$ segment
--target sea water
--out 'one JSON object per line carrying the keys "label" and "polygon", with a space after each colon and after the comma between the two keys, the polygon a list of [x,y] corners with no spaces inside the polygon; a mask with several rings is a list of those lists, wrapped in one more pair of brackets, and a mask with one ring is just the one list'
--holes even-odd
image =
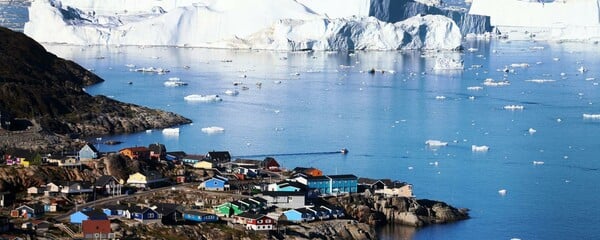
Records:
{"label": "sea water", "polygon": [[[101,151],[114,151],[127,146],[164,143],[170,151],[182,150],[191,153],[203,153],[213,150],[228,150],[235,156],[326,152],[349,148],[349,154],[305,154],[275,157],[284,167],[311,166],[320,168],[327,174],[354,174],[361,177],[386,178],[413,183],[416,197],[442,200],[454,206],[470,209],[471,219],[451,224],[429,226],[419,229],[397,226],[384,227],[379,233],[381,239],[600,239],[600,210],[594,206],[600,197],[598,186],[600,146],[600,120],[582,118],[584,113],[599,114],[600,46],[586,43],[542,43],[493,41],[465,42],[464,47],[471,50],[458,53],[377,52],[336,53],[332,52],[280,52],[245,50],[218,50],[179,48],[101,47],[46,45],[47,49],[58,55],[75,61],[104,78],[106,82],[85,88],[91,94],[102,94],[118,100],[179,113],[193,120],[193,124],[181,126],[179,135],[164,135],[161,130],[125,135],[96,137],[89,141],[121,140],[123,144],[114,146],[97,144]],[[4,25],[20,31],[25,14],[23,1],[0,2]],[[441,55],[464,60],[465,71],[432,71],[436,57]],[[223,102],[185,102],[184,97],[192,94],[219,94]],[[160,67],[170,69],[165,75],[131,72],[137,67]],[[180,87],[165,87],[163,82],[176,76],[190,85]],[[493,87],[482,84],[488,77],[496,81],[509,81],[510,85]],[[431,148],[424,144],[428,139],[448,142],[447,146]],[[201,129],[212,126],[223,127],[223,132],[208,134]],[[473,152],[471,145],[489,146],[488,152]],[[238,90],[238,96],[224,95],[225,90]],[[509,105],[523,106],[522,110],[504,109]],[[367,73],[373,68],[379,70],[372,74]],[[589,71],[578,71],[582,66]]]}
{"label": "sea water", "polygon": [[[123,147],[161,142],[170,150],[201,154],[213,150],[228,150],[235,156],[325,152],[348,148],[349,154],[299,155],[275,157],[286,169],[300,166],[321,168],[326,174],[354,174],[361,177],[386,178],[413,183],[416,197],[446,201],[453,206],[470,209],[471,219],[451,224],[431,226],[416,230],[397,226],[380,230],[381,239],[591,239],[600,237],[600,230],[594,226],[600,219],[600,210],[594,207],[600,196],[598,186],[600,120],[582,118],[584,113],[600,114],[600,68],[599,45],[582,43],[557,44],[492,40],[465,42],[465,52],[281,52],[250,50],[219,50],[165,47],[94,47],[47,45],[48,50],[83,65],[107,81],[85,88],[92,95],[101,94],[122,101],[178,113],[193,120],[192,124],[181,126],[179,135],[164,135],[161,130],[116,136],[102,136],[102,140],[119,140],[125,143],[115,146],[98,144],[101,151],[115,151]],[[435,57],[463,59],[465,67],[463,71],[434,71]],[[187,102],[184,97],[192,94],[219,94],[223,102]],[[130,71],[140,67],[158,67],[171,70],[163,75]],[[182,87],[164,87],[163,82],[174,76],[190,84]],[[489,77],[495,82],[508,81],[511,85],[491,86],[483,84]],[[224,132],[206,134],[201,128],[220,126]],[[427,147],[426,140],[449,142],[447,146]],[[472,152],[472,145],[489,147],[488,151]],[[224,95],[225,90],[238,90],[238,96]],[[524,107],[510,110],[509,105]],[[581,66],[589,70],[579,71]]]}

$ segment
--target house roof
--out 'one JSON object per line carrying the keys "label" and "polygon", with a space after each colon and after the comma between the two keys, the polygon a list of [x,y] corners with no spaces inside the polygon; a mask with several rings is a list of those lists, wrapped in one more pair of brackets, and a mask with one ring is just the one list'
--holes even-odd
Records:
{"label": "house roof", "polygon": [[261,160],[243,159],[237,159],[233,161],[232,164],[239,166],[256,166],[256,167],[260,166],[261,162],[262,162]]}
{"label": "house roof", "polygon": [[253,197],[249,199],[265,204],[268,202],[266,199],[259,197]]}
{"label": "house roof", "polygon": [[102,208],[102,209],[119,210],[125,210],[129,209],[129,207],[125,205],[107,205]]}
{"label": "house roof", "polygon": [[87,233],[111,233],[110,221],[108,220],[84,220],[82,223],[82,231],[84,234]]}
{"label": "house roof", "polygon": [[87,146],[94,152],[99,152],[94,145],[90,143],[86,143],[84,147]]}
{"label": "house roof", "polygon": [[229,152],[227,151],[212,151],[208,153],[207,156],[208,157],[213,160],[230,160],[231,158],[231,156]]}
{"label": "house roof", "polygon": [[164,144],[156,143],[155,144],[151,144],[148,146],[148,150],[157,153],[166,153],[166,148]]}
{"label": "house roof", "polygon": [[355,175],[351,174],[344,174],[342,175],[328,175],[327,177],[334,179],[350,179],[355,180],[358,178]]}
{"label": "house roof", "polygon": [[264,215],[259,214],[255,214],[246,212],[242,213],[241,213],[237,215],[236,216],[249,219],[258,219],[264,216]]}
{"label": "house roof", "polygon": [[292,192],[284,191],[265,191],[261,194],[268,196],[274,196],[272,197],[279,196],[305,196],[306,194],[306,192],[302,191],[296,191]]}
{"label": "house roof", "polygon": [[177,204],[167,203],[156,203],[155,206],[154,210],[160,214],[165,215],[167,215],[175,211],[179,211],[182,212],[182,208],[181,206]]}
{"label": "house roof", "polygon": [[133,152],[145,152],[149,151],[149,149],[145,147],[131,147],[127,148],[124,148],[118,151],[120,152],[126,150],[131,150]]}
{"label": "house roof", "polygon": [[289,181],[281,181],[283,182],[279,182],[278,185],[281,189],[282,188],[289,186],[297,188],[301,190],[305,190],[307,187],[307,186],[299,182]]}
{"label": "house roof", "polygon": [[311,215],[315,215],[313,214],[315,213],[305,208],[295,208],[297,209],[292,209],[298,212],[307,214]]}
{"label": "house roof", "polygon": [[82,211],[82,213],[89,217],[90,220],[104,220],[108,219],[106,214],[100,210],[93,210],[91,211]]}
{"label": "house roof", "polygon": [[107,184],[112,180],[118,183],[118,181],[115,177],[108,175],[103,175],[99,177],[94,184],[94,186],[103,186]]}
{"label": "house roof", "polygon": [[151,211],[156,212],[156,211],[152,209],[147,207],[135,206],[130,206],[132,207],[128,207],[127,210],[132,213],[142,213],[147,211]]}
{"label": "house roof", "polygon": [[215,214],[203,212],[195,210],[187,210],[183,212],[185,213],[183,214],[187,214],[199,216],[213,215]]}
{"label": "house roof", "polygon": [[267,166],[270,165],[279,167],[280,166],[278,162],[275,159],[271,157],[266,157],[263,161],[263,166]]}
{"label": "house roof", "polygon": [[176,157],[177,159],[181,159],[185,157],[186,157],[187,154],[183,151],[171,151],[173,152],[168,152],[165,154],[170,155]]}

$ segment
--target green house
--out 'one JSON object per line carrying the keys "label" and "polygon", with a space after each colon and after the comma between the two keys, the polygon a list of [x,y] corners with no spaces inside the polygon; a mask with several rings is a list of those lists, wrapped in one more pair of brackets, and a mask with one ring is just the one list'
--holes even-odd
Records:
{"label": "green house", "polygon": [[215,213],[220,216],[224,216],[229,217],[240,214],[246,211],[247,210],[247,206],[238,201],[232,201],[234,202],[230,202],[224,203],[215,207],[214,208]]}

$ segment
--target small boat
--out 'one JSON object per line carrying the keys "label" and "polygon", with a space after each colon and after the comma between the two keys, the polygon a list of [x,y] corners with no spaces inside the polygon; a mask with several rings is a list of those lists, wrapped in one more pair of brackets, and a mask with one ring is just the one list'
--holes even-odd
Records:
{"label": "small boat", "polygon": [[347,154],[349,152],[348,149],[344,148],[343,148],[340,150],[341,154]]}

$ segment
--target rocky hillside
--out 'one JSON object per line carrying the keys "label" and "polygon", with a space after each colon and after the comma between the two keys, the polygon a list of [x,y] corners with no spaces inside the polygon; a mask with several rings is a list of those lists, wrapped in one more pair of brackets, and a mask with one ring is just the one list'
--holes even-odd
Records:
{"label": "rocky hillside", "polygon": [[[33,126],[39,126],[38,133],[43,134],[54,134],[76,136],[87,136],[136,132],[151,128],[163,128],[192,122],[190,120],[176,114],[125,103],[119,102],[103,96],[91,96],[82,89],[86,86],[104,81],[102,79],[73,62],[59,58],[48,52],[39,44],[22,33],[14,32],[5,28],[0,28],[0,117],[2,121],[0,131],[0,143],[10,146],[10,142],[2,142],[2,135],[8,130],[15,132],[29,129]],[[31,147],[30,144],[21,144],[15,147]]]}
{"label": "rocky hillside", "polygon": [[374,226],[391,223],[417,227],[425,226],[431,224],[449,223],[469,218],[468,209],[458,209],[443,202],[431,200],[400,197],[385,197],[378,195],[371,196],[367,194],[365,195],[355,195],[329,199],[332,202],[344,206],[345,210],[354,218]]}

